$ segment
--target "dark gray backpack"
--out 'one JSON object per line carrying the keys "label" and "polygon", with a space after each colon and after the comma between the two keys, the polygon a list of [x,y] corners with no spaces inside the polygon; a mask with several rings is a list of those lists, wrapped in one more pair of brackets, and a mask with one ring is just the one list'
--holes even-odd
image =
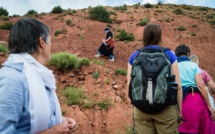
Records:
{"label": "dark gray backpack", "polygon": [[131,79],[129,87],[129,96],[133,105],[144,112],[153,113],[151,112],[156,112],[160,111],[168,105],[175,105],[177,102],[177,84],[178,83],[174,82],[175,78],[173,74],[171,72],[171,63],[169,58],[165,53],[166,50],[170,50],[168,48],[164,48],[160,47],[161,48],[149,48],[143,48],[139,50],[140,52],[136,57],[132,65]]}

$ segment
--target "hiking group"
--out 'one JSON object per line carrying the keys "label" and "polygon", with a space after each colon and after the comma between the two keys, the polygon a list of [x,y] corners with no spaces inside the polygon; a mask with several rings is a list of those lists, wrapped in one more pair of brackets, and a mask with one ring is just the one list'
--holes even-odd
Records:
{"label": "hiking group", "polygon": [[[198,66],[199,62],[194,63],[194,58],[189,59],[191,52],[190,48],[184,44],[178,45],[174,52],[169,49],[159,46],[162,39],[162,31],[159,25],[150,23],[145,26],[143,32],[143,47],[132,53],[128,61],[127,80],[129,97],[133,107],[132,111],[133,123],[133,133],[140,134],[175,134],[179,133],[186,134],[215,134],[215,124],[212,117],[214,116],[214,101],[211,99],[214,94],[209,95],[215,91],[215,85],[209,74]],[[22,18],[15,23],[10,31],[8,42],[9,50],[10,54],[0,70],[0,103],[0,133],[6,134],[19,133],[28,133],[32,134],[37,133],[43,134],[60,133],[71,133],[77,129],[77,124],[75,120],[71,118],[63,117],[62,114],[56,92],[54,73],[45,66],[50,58],[52,42],[51,41],[50,30],[47,25],[33,18]],[[109,28],[105,28],[106,35],[106,39],[103,39],[103,43],[99,48],[96,57],[103,55],[110,57],[110,61],[116,61],[113,52],[114,48],[113,35]]]}

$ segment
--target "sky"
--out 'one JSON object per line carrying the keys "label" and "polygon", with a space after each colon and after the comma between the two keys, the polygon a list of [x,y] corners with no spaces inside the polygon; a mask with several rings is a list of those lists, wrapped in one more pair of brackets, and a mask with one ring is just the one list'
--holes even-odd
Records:
{"label": "sky", "polygon": [[[2,7],[8,11],[10,16],[15,14],[18,15],[23,15],[27,13],[28,11],[33,9],[39,13],[43,12],[50,13],[54,6],[55,7],[59,5],[60,6],[64,9],[69,9],[67,8],[74,9],[79,9],[88,8],[89,6],[94,7],[99,5],[106,6],[119,6],[124,4],[128,5],[132,5],[137,3],[144,4],[146,3],[157,4],[159,0],[0,0],[0,7]],[[203,6],[213,8],[215,8],[215,0],[160,0],[165,4],[184,4],[196,6]]]}

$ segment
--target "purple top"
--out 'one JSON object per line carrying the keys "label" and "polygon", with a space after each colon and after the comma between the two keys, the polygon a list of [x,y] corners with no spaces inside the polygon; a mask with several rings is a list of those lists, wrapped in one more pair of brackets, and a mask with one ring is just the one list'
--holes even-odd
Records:
{"label": "purple top", "polygon": [[[170,50],[168,50],[164,52],[169,56],[171,64],[172,64],[177,60],[177,56]],[[132,65],[133,62],[135,58],[139,53],[139,51],[135,51],[131,56],[132,57],[130,57],[128,62]],[[144,47],[147,48],[151,48],[156,49],[161,47],[157,45],[151,45],[149,46]]]}

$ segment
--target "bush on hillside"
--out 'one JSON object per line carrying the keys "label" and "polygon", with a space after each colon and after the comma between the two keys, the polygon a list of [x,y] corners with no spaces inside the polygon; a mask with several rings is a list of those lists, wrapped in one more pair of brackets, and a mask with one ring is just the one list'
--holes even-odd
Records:
{"label": "bush on hillside", "polygon": [[8,52],[8,48],[2,44],[0,42],[0,53],[4,53],[7,54]]}
{"label": "bush on hillside", "polygon": [[96,6],[98,7],[90,8],[89,11],[89,15],[90,19],[94,20],[98,20],[98,21],[111,23],[112,21],[110,18],[110,13],[106,10],[107,9],[102,6]]}
{"label": "bush on hillside", "polygon": [[206,7],[201,7],[197,10],[204,11],[208,11],[208,8]]}
{"label": "bush on hillside", "polygon": [[29,10],[26,14],[27,15],[34,15],[38,14],[38,12],[32,9],[33,10]]}
{"label": "bush on hillside", "polygon": [[124,4],[123,6],[118,6],[114,7],[114,10],[127,10],[127,5]]}
{"label": "bush on hillside", "polygon": [[135,39],[133,34],[129,34],[123,29],[122,31],[121,29],[118,35],[116,35],[116,39],[117,38],[121,41],[134,41],[134,39]]}
{"label": "bush on hillside", "polygon": [[127,75],[127,71],[125,69],[119,68],[115,70],[115,74],[118,75],[125,75],[123,76]]}
{"label": "bush on hillside", "polygon": [[180,9],[178,8],[174,10],[173,13],[177,14],[175,15],[183,14],[183,11]]}
{"label": "bush on hillside", "polygon": [[60,70],[76,69],[77,69],[84,65],[89,65],[89,60],[88,60],[85,58],[79,58],[76,56],[72,54],[65,52],[60,52],[62,53],[57,53],[52,55],[50,60],[49,64],[54,66],[58,68]]}
{"label": "bush on hillside", "polygon": [[66,34],[67,33],[67,29],[63,28],[59,30],[56,30],[54,33],[54,35],[57,36],[60,34]]}
{"label": "bush on hillside", "polygon": [[212,25],[215,25],[215,19],[211,20],[208,22]]}
{"label": "bush on hillside", "polygon": [[180,26],[176,29],[180,31],[185,31],[187,29],[183,26]]}
{"label": "bush on hillside", "polygon": [[2,20],[6,20],[5,21],[10,19],[10,17],[8,16],[2,15],[1,18]]}
{"label": "bush on hillside", "polygon": [[63,12],[63,8],[62,10],[61,6],[57,6],[53,8],[51,12],[54,13],[62,13]]}
{"label": "bush on hillside", "polygon": [[0,16],[5,15],[3,16],[8,16],[8,14],[9,14],[7,10],[2,7],[0,7]]}
{"label": "bush on hillside", "polygon": [[152,4],[148,3],[144,4],[144,7],[147,8],[152,8],[154,6]]}
{"label": "bush on hillside", "polygon": [[137,25],[144,26],[149,23],[149,18],[143,18],[139,23],[138,21]]}
{"label": "bush on hillside", "polygon": [[13,25],[11,22],[6,22],[2,25],[0,25],[0,29],[9,30],[10,30]]}

